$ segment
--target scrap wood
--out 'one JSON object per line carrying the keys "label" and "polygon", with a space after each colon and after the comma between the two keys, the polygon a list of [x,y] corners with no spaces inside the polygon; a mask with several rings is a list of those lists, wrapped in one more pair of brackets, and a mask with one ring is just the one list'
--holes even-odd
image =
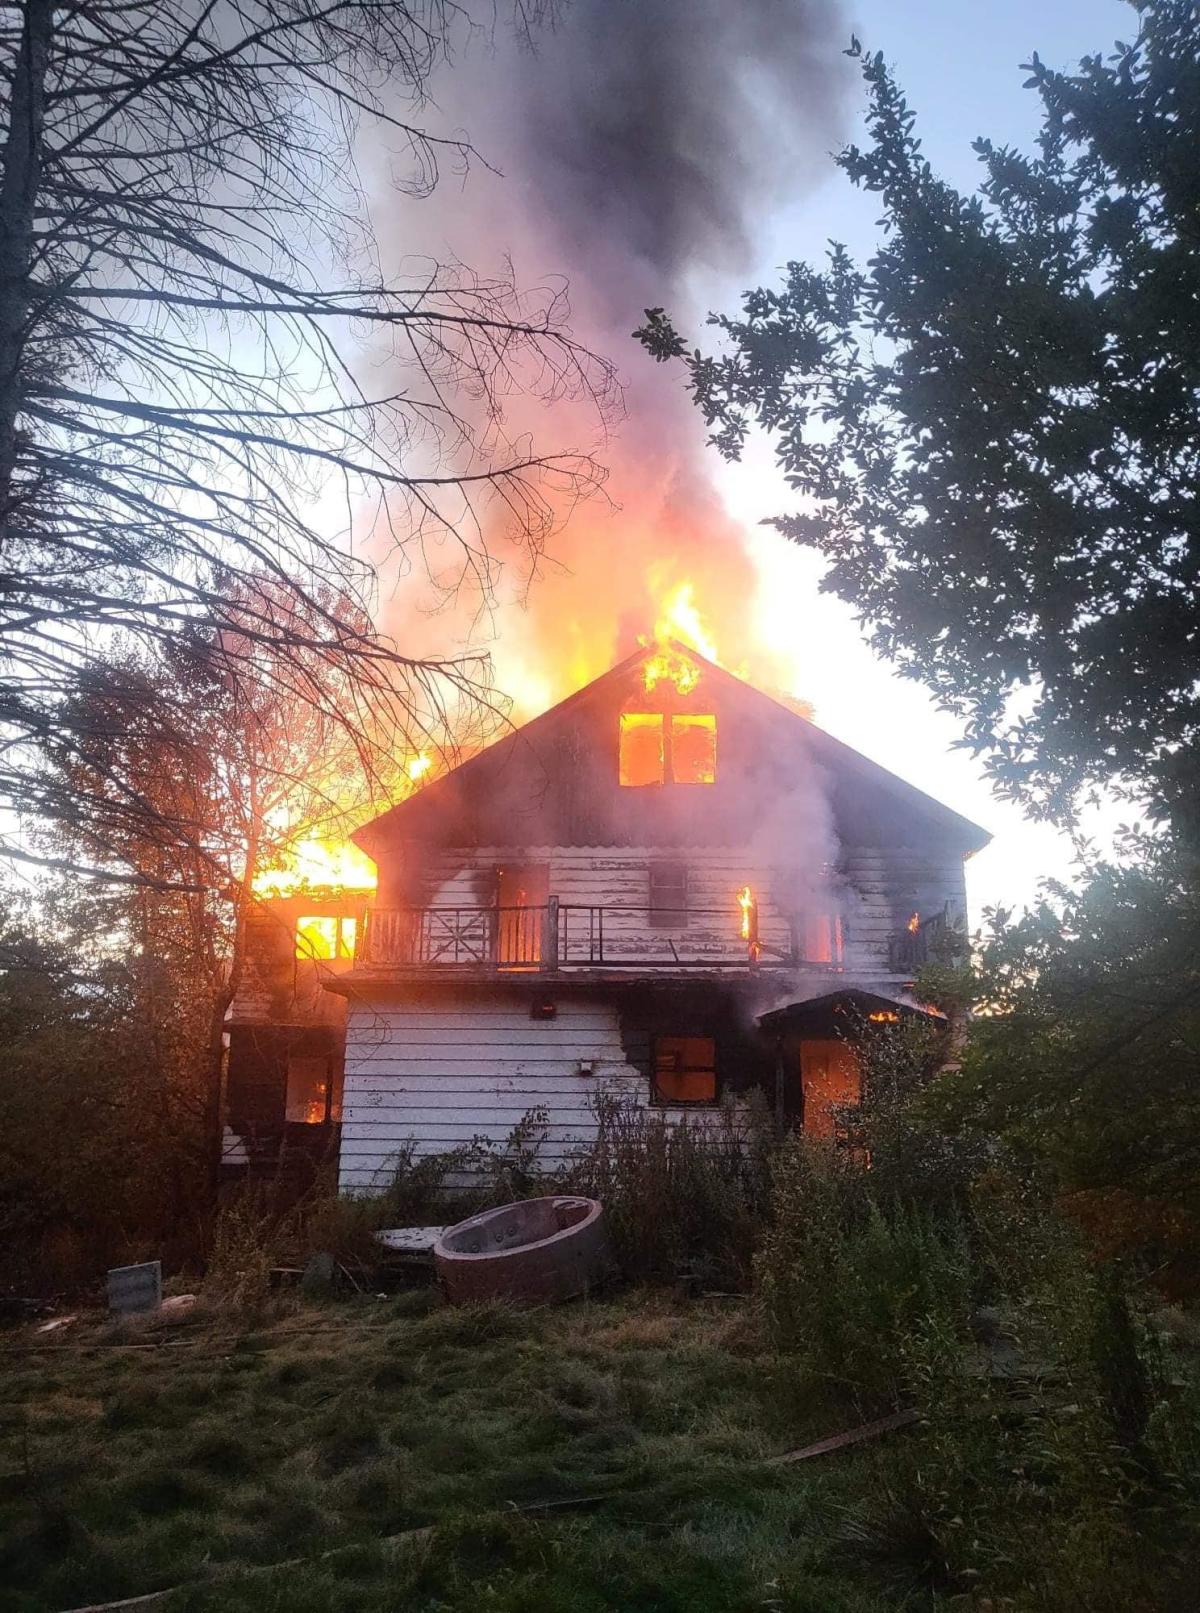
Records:
{"label": "scrap wood", "polygon": [[767,1459],[765,1465],[775,1466],[792,1464],[877,1437],[887,1432],[911,1425],[919,1420],[920,1413],[913,1409],[906,1409],[848,1431],[822,1439],[804,1447]]}
{"label": "scrap wood", "polygon": [[[129,1598],[70,1609],[66,1613],[123,1613],[127,1610],[154,1607],[182,1590],[213,1588],[224,1581],[265,1574],[329,1560],[353,1550],[373,1547],[389,1553],[429,1540],[435,1534],[435,1526],[426,1526],[374,1541],[358,1541],[326,1551],[315,1557],[300,1557],[273,1563],[230,1568],[215,1575]],[[862,1442],[919,1421],[920,1414],[911,1408],[777,1456],[744,1464],[750,1467],[789,1465]],[[534,1515],[593,1507],[614,1499],[653,1493],[644,1487],[633,1490],[615,1489],[575,1496],[512,1505],[480,1514],[479,1521],[491,1516]]]}
{"label": "scrap wood", "polygon": [[127,1598],[71,1609],[68,1613],[121,1613],[125,1610],[152,1607],[185,1590],[216,1588],[225,1582],[264,1575],[288,1569],[327,1561],[352,1551],[369,1547],[390,1554],[422,1543],[434,1535],[433,1527],[425,1526],[369,1542],[358,1541],[328,1550],[313,1557],[299,1557],[268,1564],[254,1564],[228,1568],[206,1578],[189,1580],[173,1586]]}

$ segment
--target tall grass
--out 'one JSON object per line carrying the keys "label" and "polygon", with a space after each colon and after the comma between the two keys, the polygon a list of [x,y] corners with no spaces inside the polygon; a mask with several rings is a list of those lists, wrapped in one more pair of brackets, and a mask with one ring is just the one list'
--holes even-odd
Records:
{"label": "tall grass", "polygon": [[752,1094],[749,1101],[728,1099],[703,1115],[678,1117],[644,1106],[631,1097],[602,1092],[595,1100],[596,1136],[579,1156],[567,1179],[571,1189],[601,1201],[617,1258],[626,1275],[636,1280],[688,1280],[701,1286],[742,1287],[748,1282],[755,1250],[769,1209],[771,1188],[770,1160],[774,1145],[770,1117],[760,1095]]}

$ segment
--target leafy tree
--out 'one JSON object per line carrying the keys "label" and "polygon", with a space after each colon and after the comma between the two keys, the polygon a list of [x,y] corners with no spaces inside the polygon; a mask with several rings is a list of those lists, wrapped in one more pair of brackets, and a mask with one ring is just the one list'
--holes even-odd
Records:
{"label": "leafy tree", "polygon": [[[440,159],[469,160],[465,140],[441,141],[414,121],[429,78],[467,14],[438,0],[146,0],[108,7],[83,0],[21,0],[0,12],[0,667],[0,813],[41,814],[44,779],[30,779],[30,752],[70,742],[61,717],[85,672],[108,661],[117,634],[153,658],[200,614],[246,636],[252,592],[264,577],[303,596],[303,611],[261,610],[252,631],[278,664],[292,662],[295,700],[314,702],[365,747],[361,712],[411,714],[435,681],[469,696],[488,681],[480,661],[414,660],[371,628],[376,573],[359,540],[369,524],[380,555],[399,567],[432,558],[440,585],[491,588],[496,560],[481,539],[483,504],[491,498],[509,518],[488,527],[539,553],[563,494],[581,493],[598,473],[585,456],[543,452],[506,433],[504,397],[521,389],[547,399],[589,392],[603,410],[612,399],[611,372],[570,338],[561,293],[524,294],[505,279],[484,281],[457,265],[384,270],[353,171],[357,132],[398,150],[397,182],[416,196],[435,185]],[[6,856],[37,861],[27,840],[6,835]],[[357,691],[348,704],[323,697],[324,683]],[[513,13],[522,26],[542,8],[520,4]],[[374,379],[362,379],[368,342]]]}
{"label": "leafy tree", "polygon": [[1200,886],[1194,854],[1172,836],[1128,833],[1118,863],[1094,865],[1078,885],[1050,884],[1037,908],[1014,923],[1001,913],[979,952],[975,991],[979,1007],[959,1072],[934,1084],[925,1095],[926,1120],[954,1134],[998,1138],[1072,1205],[1103,1249],[1115,1254],[1137,1249],[1176,1264],[1186,1256],[1200,1276],[1200,1094],[1195,1079],[1200,1047]]}
{"label": "leafy tree", "polygon": [[880,197],[884,237],[865,268],[835,244],[823,269],[792,262],[782,286],[747,292],[740,317],[712,317],[723,343],[714,354],[691,351],[660,308],[637,335],[658,360],[684,359],[695,399],[723,455],[736,460],[753,428],[765,429],[800,507],[774,524],[830,562],[823,586],[854,605],[877,647],[960,717],[998,788],[1040,814],[1068,822],[1088,787],[1116,777],[1157,811],[1194,819],[1200,708],[1200,373],[1198,369],[1200,24],[1193,0],[1136,0],[1138,37],[1063,74],[1032,57],[1027,84],[1042,100],[1036,155],[977,140],[981,182],[967,195],[936,176],[921,150],[915,118],[881,56],[852,45],[869,91],[868,142],[837,159],[853,184]]}

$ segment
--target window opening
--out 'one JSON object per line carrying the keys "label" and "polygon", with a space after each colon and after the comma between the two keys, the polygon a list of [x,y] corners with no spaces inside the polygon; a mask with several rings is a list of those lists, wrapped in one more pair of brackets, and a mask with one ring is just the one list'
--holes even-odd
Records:
{"label": "window opening", "polygon": [[672,777],[674,782],[684,784],[711,784],[716,782],[716,717],[711,714],[676,714],[671,717],[671,751]]}
{"label": "window opening", "polygon": [[698,1104],[715,1102],[717,1094],[716,1061],[716,1046],[714,1038],[689,1036],[658,1036],[654,1042],[654,1094],[657,1101],[664,1103]]}
{"label": "window opening", "polygon": [[646,713],[628,712],[621,714],[619,742],[619,783],[623,786],[637,787],[664,783],[664,719],[661,713]]}
{"label": "window opening", "polygon": [[288,1123],[323,1124],[331,1117],[331,1060],[326,1056],[290,1055],[287,1064],[286,1119]]}
{"label": "window opening", "polygon": [[355,957],[357,939],[357,921],[354,917],[333,915],[306,915],[297,920],[295,935],[295,957],[302,960],[347,960]]}
{"label": "window opening", "polygon": [[686,863],[657,861],[650,864],[649,877],[649,921],[651,926],[665,928],[685,926],[688,921],[687,904],[688,876]]}
{"label": "window opening", "polygon": [[496,884],[498,916],[497,929],[497,963],[515,969],[535,967],[541,963],[543,926],[549,891],[549,869],[547,863],[506,865],[498,868]]}

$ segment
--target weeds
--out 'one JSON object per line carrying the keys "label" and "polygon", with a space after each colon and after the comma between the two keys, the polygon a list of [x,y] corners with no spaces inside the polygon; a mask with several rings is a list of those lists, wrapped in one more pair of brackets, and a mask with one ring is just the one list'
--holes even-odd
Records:
{"label": "weeds", "polygon": [[770,1198],[770,1158],[773,1142],[770,1118],[759,1094],[746,1101],[727,1100],[703,1117],[676,1119],[624,1097],[601,1092],[595,1100],[597,1128],[594,1142],[581,1154],[569,1178],[571,1189],[601,1200],[619,1264],[633,1280],[690,1278],[696,1287],[745,1287]]}

